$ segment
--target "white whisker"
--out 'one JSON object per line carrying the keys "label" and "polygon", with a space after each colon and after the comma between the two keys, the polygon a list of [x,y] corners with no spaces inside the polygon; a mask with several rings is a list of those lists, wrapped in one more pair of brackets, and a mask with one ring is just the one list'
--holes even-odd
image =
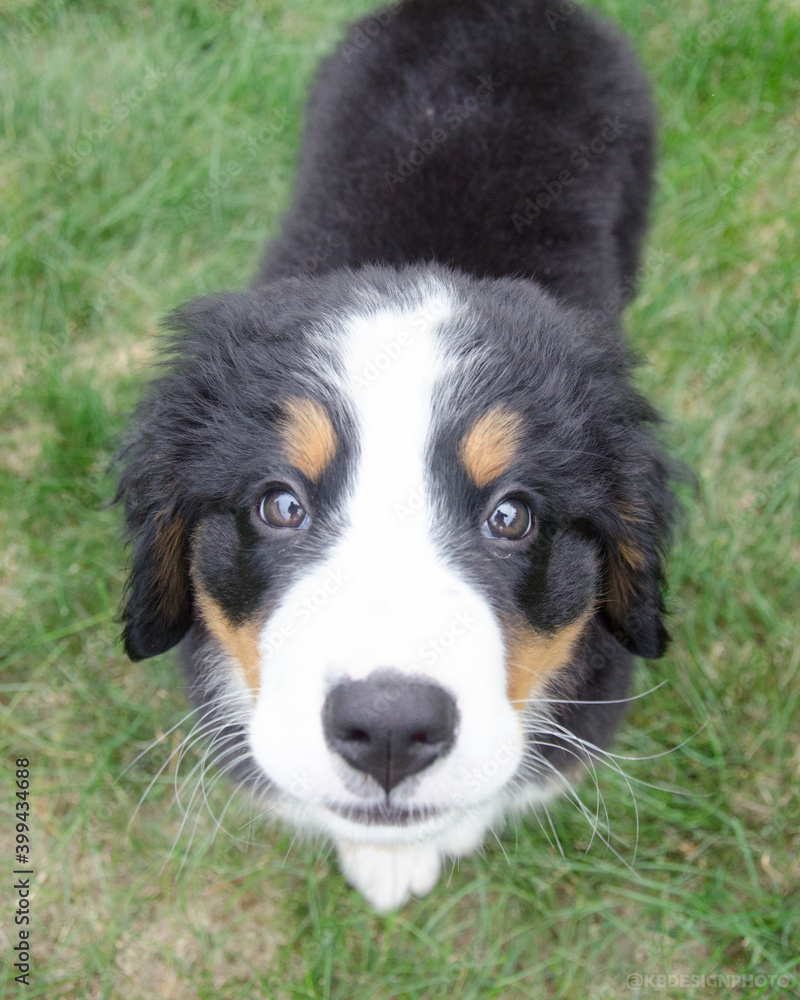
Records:
{"label": "white whisker", "polygon": [[[657,691],[669,682],[665,680],[657,685],[641,693],[623,698],[591,700],[587,699],[564,699],[536,697],[533,704],[538,705],[573,705],[577,706],[586,705],[598,705],[627,704],[641,699]],[[520,705],[531,705],[530,699],[511,700],[511,704]],[[510,665],[525,670],[529,670],[523,666],[514,663]]]}

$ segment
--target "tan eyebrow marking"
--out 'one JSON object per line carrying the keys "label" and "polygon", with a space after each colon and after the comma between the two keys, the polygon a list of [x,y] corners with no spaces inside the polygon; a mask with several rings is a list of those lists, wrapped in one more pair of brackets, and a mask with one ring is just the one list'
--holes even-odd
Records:
{"label": "tan eyebrow marking", "polygon": [[523,420],[521,415],[502,404],[498,404],[478,419],[462,438],[459,447],[459,456],[469,476],[478,487],[484,487],[507,470],[515,455],[522,437]]}
{"label": "tan eyebrow marking", "polygon": [[316,400],[306,397],[289,397],[285,403],[285,418],[281,427],[281,434],[285,450],[289,461],[312,481],[317,481],[335,455],[338,442],[338,438],[330,418],[324,407]]}
{"label": "tan eyebrow marking", "polygon": [[539,635],[527,625],[511,629],[507,645],[507,696],[513,708],[518,711],[524,710],[535,688],[540,690],[549,678],[555,674],[559,668],[568,664],[575,645],[586,625],[591,614],[587,614],[563,628],[550,637]]}

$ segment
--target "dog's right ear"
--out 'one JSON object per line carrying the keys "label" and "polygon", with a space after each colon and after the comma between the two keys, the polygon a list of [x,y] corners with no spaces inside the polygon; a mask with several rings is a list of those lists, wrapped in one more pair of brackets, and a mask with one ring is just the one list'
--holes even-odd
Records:
{"label": "dog's right ear", "polygon": [[189,525],[185,516],[175,509],[174,501],[154,502],[152,483],[146,483],[148,458],[132,456],[130,447],[121,458],[126,467],[121,478],[118,495],[125,498],[126,518],[131,547],[131,566],[122,614],[124,647],[129,657],[137,661],[165,652],[179,642],[192,623],[192,598],[189,568]]}
{"label": "dog's right ear", "polygon": [[[203,497],[209,474],[206,462],[214,447],[216,428],[240,394],[244,361],[254,340],[264,341],[261,333],[270,304],[263,292],[224,294],[190,301],[169,317],[165,325],[171,333],[163,343],[157,373],[131,417],[127,439],[113,462],[120,475],[116,500],[124,500],[127,535],[130,547],[130,573],[124,597],[122,615],[124,648],[132,660],[141,660],[167,651],[181,640],[194,621],[194,599],[190,569],[192,538],[203,516]],[[265,387],[265,407],[271,406],[269,393]]]}

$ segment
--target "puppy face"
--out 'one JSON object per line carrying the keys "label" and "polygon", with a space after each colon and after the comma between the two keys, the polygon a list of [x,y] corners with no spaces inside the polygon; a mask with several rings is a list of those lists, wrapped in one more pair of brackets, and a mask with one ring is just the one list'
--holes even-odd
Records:
{"label": "puppy face", "polygon": [[125,628],[126,648],[137,659],[168,649],[188,631],[185,657],[195,699],[230,724],[219,729],[225,754],[294,820],[355,841],[402,843],[494,804],[524,785],[545,795],[549,779],[531,770],[531,716],[553,692],[579,693],[586,636],[603,621],[621,643],[644,655],[659,655],[663,646],[658,549],[667,519],[663,463],[646,429],[651,413],[629,386],[626,360],[614,341],[525,282],[473,280],[431,269],[396,272],[376,268],[313,279],[291,279],[259,291],[195,302],[176,316],[172,366],[140,408],[122,479],[134,552]]}

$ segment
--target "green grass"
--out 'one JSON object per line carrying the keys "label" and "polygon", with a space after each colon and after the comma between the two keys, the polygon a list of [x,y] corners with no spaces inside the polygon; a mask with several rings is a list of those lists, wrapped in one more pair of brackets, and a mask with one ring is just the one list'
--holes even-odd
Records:
{"label": "green grass", "polygon": [[[19,989],[6,966],[1,995],[54,998],[424,998],[779,997],[800,995],[800,843],[798,695],[800,339],[797,287],[800,7],[785,0],[605,0],[599,5],[630,32],[654,78],[661,119],[660,186],[641,291],[628,316],[631,339],[648,360],[640,382],[669,417],[671,449],[699,473],[700,491],[685,497],[688,515],[672,564],[673,645],[666,659],[640,668],[638,691],[665,684],[636,703],[614,750],[645,761],[621,760],[635,791],[639,820],[625,779],[609,769],[599,776],[615,847],[629,868],[591,836],[590,824],[566,801],[552,810],[553,832],[527,817],[456,870],[428,897],[387,918],[377,917],[346,887],[324,845],[293,843],[286,834],[247,823],[247,806],[235,798],[222,823],[237,836],[220,835],[211,814],[193,793],[200,749],[158,778],[158,770],[189,730],[188,707],[169,656],[132,666],[119,648],[115,621],[125,562],[106,464],[152,357],[158,318],[189,295],[244,284],[288,200],[305,85],[347,19],[370,8],[370,0],[167,0],[154,4],[3,1],[0,49],[0,289],[0,585],[4,760],[28,755],[33,770],[33,981]],[[4,775],[1,843],[6,885],[12,884],[11,768]],[[767,985],[694,985],[675,976],[765,976]],[[631,991],[628,976],[673,976],[672,984]],[[232,789],[216,783],[208,794],[212,812],[221,815]],[[135,763],[136,756],[177,722],[177,730]],[[183,829],[174,784],[191,819]]]}

